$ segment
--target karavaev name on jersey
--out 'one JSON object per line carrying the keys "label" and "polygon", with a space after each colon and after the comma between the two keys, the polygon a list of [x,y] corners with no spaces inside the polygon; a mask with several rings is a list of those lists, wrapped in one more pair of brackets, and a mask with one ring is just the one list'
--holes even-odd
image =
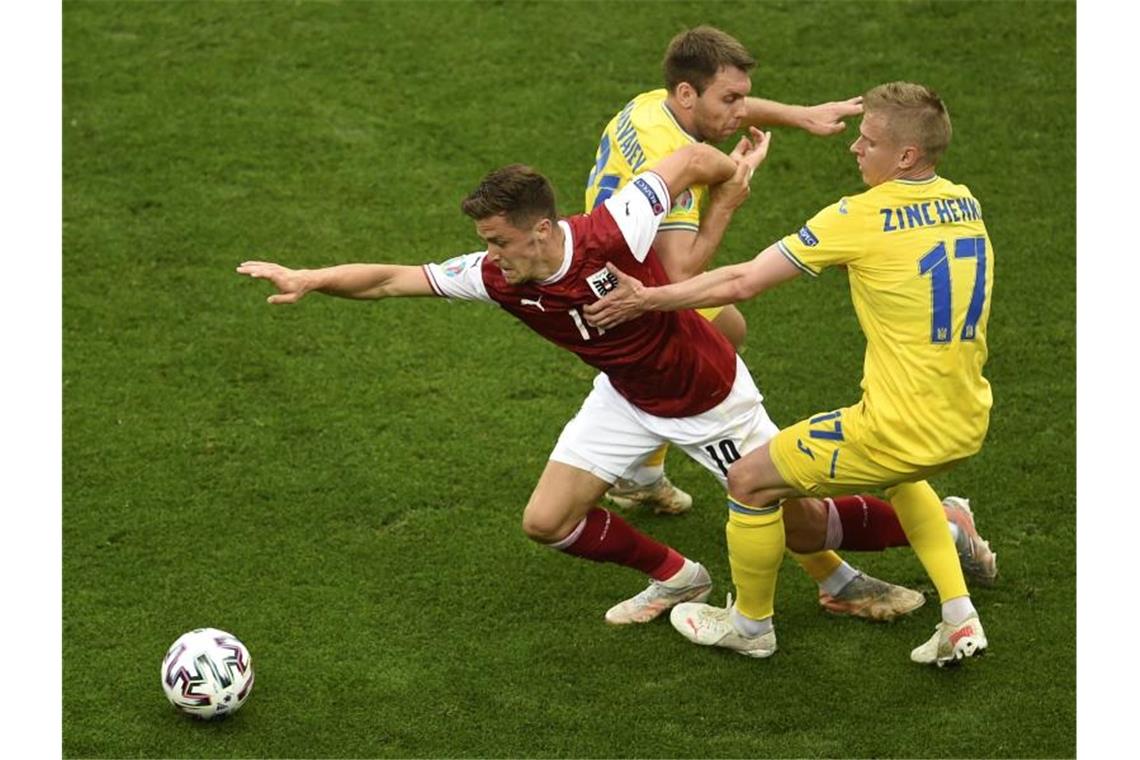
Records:
{"label": "karavaev name on jersey", "polygon": [[651,246],[671,197],[662,179],[651,172],[640,175],[590,213],[570,217],[559,222],[566,239],[561,268],[545,281],[512,285],[507,283],[500,268],[489,259],[486,251],[462,255],[439,264],[426,264],[423,268],[435,294],[449,298],[494,302],[546,339],[578,355],[582,360],[606,374],[617,391],[641,410],[660,417],[690,417],[713,408],[728,395],[736,376],[735,352],[727,340],[696,312],[652,312],[606,331],[587,325],[582,309],[618,286],[606,265],[608,261],[650,286],[670,282]]}
{"label": "karavaev name on jersey", "polygon": [[[651,166],[676,150],[697,142],[696,138],[686,132],[666,105],[668,93],[664,88],[637,95],[608,123],[601,136],[592,169],[586,183],[585,208],[593,210],[609,198],[647,166]],[[661,230],[698,230],[703,199],[708,193],[707,187],[698,184],[676,195],[671,206],[668,198],[663,199],[669,212],[659,226]]]}

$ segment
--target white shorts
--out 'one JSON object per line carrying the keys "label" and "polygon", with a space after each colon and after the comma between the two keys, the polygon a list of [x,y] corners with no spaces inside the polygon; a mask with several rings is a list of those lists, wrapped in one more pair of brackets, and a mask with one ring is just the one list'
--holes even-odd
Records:
{"label": "white shorts", "polygon": [[728,465],[764,444],[779,431],[770,419],[762,403],[762,397],[742,360],[738,356],[736,377],[729,395],[717,406],[699,415],[679,418],[658,417],[638,409],[618,393],[603,373],[595,378],[593,389],[576,415],[564,428],[549,459],[590,472],[609,483],[631,476],[646,458],[664,442],[671,442],[709,470],[725,487]]}

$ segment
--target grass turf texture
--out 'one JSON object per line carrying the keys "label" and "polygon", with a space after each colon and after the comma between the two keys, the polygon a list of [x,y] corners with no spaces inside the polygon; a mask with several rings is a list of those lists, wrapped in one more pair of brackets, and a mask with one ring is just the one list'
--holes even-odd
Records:
{"label": "grass turf texture", "polygon": [[[1071,756],[1075,754],[1075,7],[1070,3],[417,3],[65,3],[64,8],[64,487],[63,754],[69,757],[624,756]],[[934,482],[941,493],[969,494],[1002,562],[999,586],[976,591],[993,652],[954,673],[912,666],[907,653],[932,632],[938,600],[911,551],[849,557],[871,573],[927,590],[929,605],[907,621],[881,626],[825,616],[808,579],[787,561],[778,594],[779,655],[766,663],[690,646],[665,622],[617,631],[601,623],[605,608],[643,586],[635,572],[575,560],[529,543],[517,528],[521,511],[558,432],[589,389],[591,370],[490,307],[409,300],[367,305],[314,296],[293,309],[266,306],[267,288],[232,273],[240,260],[265,257],[304,267],[367,259],[416,264],[479,248],[456,204],[489,168],[520,160],[553,178],[565,213],[577,212],[601,127],[634,93],[658,86],[660,54],[675,31],[703,22],[729,29],[759,56],[753,93],[796,103],[842,98],[899,77],[931,84],[947,98],[957,132],[941,173],[970,186],[983,204],[997,259],[988,371],[997,399],[988,441],[978,458]],[[794,283],[741,307],[751,327],[745,354],[775,420],[783,424],[857,399],[863,345],[841,273]],[[861,188],[846,137],[819,139],[782,129],[717,261],[741,261],[839,196]],[[205,625],[231,630],[251,648],[258,678],[248,705],[226,722],[202,725],[174,714],[159,690],[158,666],[168,644],[184,630]],[[636,524],[706,563],[715,578],[714,603],[730,588],[721,491],[696,465],[673,453],[669,472],[695,496],[696,508],[683,518],[632,517]]]}

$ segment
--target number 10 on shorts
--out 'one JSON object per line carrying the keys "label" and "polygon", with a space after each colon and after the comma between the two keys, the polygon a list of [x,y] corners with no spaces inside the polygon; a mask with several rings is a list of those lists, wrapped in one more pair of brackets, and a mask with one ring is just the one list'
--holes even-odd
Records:
{"label": "number 10 on shorts", "polygon": [[715,463],[723,474],[727,477],[728,466],[742,457],[732,439],[723,439],[717,443],[704,446],[704,450]]}

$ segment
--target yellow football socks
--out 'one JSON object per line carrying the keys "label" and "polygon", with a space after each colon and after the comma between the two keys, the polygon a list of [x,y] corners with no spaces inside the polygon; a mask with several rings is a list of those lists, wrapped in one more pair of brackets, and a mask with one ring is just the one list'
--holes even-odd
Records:
{"label": "yellow football socks", "polygon": [[912,547],[938,591],[942,603],[968,594],[958,555],[949,531],[944,511],[938,496],[925,480],[914,483],[903,483],[885,490]]}
{"label": "yellow football socks", "polygon": [[823,583],[843,562],[839,555],[833,551],[829,550],[808,554],[799,554],[789,550],[789,553],[795,560],[812,578],[818,584]]}
{"label": "yellow football socks", "polygon": [[642,468],[646,468],[663,467],[669,446],[669,444],[665,443],[652,453],[647,458],[641,465]]}
{"label": "yellow football socks", "polygon": [[760,508],[747,506],[728,498],[729,511],[726,534],[731,572],[737,592],[735,607],[740,613],[756,621],[773,615],[776,582],[785,547],[785,534],[781,508],[778,504]]}

